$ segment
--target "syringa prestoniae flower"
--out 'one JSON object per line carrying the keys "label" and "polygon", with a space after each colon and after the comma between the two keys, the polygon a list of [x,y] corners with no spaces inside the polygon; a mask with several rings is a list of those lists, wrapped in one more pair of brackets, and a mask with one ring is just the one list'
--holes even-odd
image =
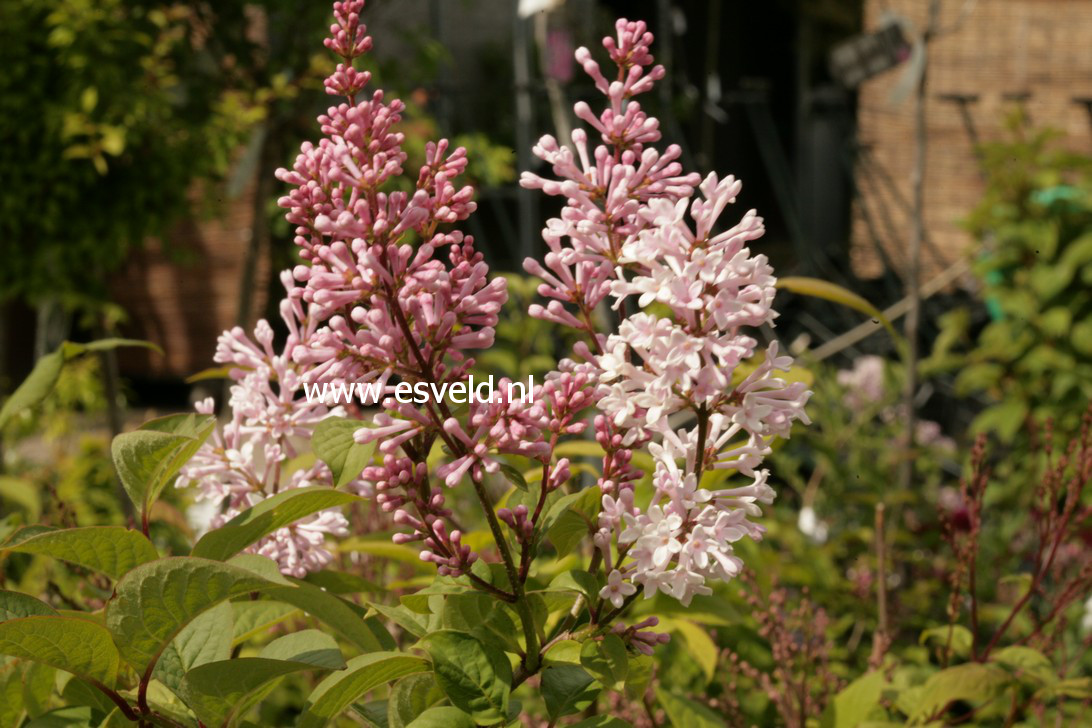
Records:
{"label": "syringa prestoniae flower", "polygon": [[[788,436],[794,420],[806,421],[807,386],[780,377],[792,364],[773,341],[763,352],[750,331],[774,323],[775,278],[765,256],[752,254],[747,244],[764,234],[763,220],[751,210],[729,227],[717,223],[742,188],[738,179],[683,173],[676,144],[659,151],[652,145],[660,140],[659,121],[645,113],[636,99],[665,74],[649,52],[652,37],[643,22],[617,21],[617,37],[603,40],[617,73],[610,80],[585,47],[575,56],[608,102],[598,115],[583,101],[573,109],[600,139],[591,143],[588,130],[574,130],[570,147],[544,135],[533,151],[553,168],[554,180],[525,171],[520,184],[567,199],[560,217],[549,221],[543,233],[549,251],[543,262],[527,259],[524,269],[544,280],[538,291],[550,302],[531,307],[530,315],[584,331],[588,341],[576,351],[595,372],[597,405],[596,440],[604,447],[603,500],[596,542],[608,567],[609,579],[600,596],[617,606],[640,584],[646,597],[661,591],[688,603],[695,594],[711,593],[707,581],[733,578],[742,566],[732,544],[745,537],[760,539],[764,529],[753,520],[774,495],[761,464],[775,438]],[[647,447],[655,459],[653,500],[639,507],[632,487],[641,474],[628,464],[633,450]],[[742,487],[703,489],[702,475],[716,469],[734,470],[752,480]],[[595,328],[595,311],[606,303],[622,318],[616,332],[605,334]]]}

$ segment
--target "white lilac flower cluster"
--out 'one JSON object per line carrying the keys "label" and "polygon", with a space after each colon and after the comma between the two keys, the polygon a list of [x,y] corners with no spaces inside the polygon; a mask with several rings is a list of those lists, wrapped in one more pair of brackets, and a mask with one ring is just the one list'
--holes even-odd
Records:
{"label": "white lilac flower cluster", "polygon": [[[664,75],[648,51],[652,38],[643,23],[619,20],[616,37],[603,42],[618,72],[610,82],[585,48],[576,56],[609,103],[598,118],[583,101],[574,112],[599,132],[602,142],[589,154],[586,131],[572,133],[573,152],[548,135],[534,149],[560,179],[550,180],[525,172],[522,185],[567,198],[561,217],[550,221],[543,235],[550,249],[544,266],[530,259],[524,267],[544,280],[539,292],[553,301],[531,309],[532,315],[583,330],[589,337],[588,346],[577,351],[590,367],[599,381],[596,439],[604,448],[603,504],[596,541],[608,567],[608,581],[600,596],[618,607],[642,585],[646,598],[662,591],[688,604],[694,595],[711,593],[707,581],[734,577],[742,567],[732,545],[744,537],[761,538],[764,529],[753,520],[774,495],[760,466],[774,439],[788,437],[794,420],[809,421],[803,408],[810,394],[803,383],[791,383],[777,375],[791,368],[792,358],[779,356],[776,341],[763,352],[748,329],[774,324],[774,278],[765,255],[752,255],[746,244],[764,234],[763,221],[752,209],[730,228],[716,232],[719,218],[741,189],[737,179],[683,174],[674,144],[661,153],[650,145],[660,139],[658,124],[634,99]],[[646,445],[656,462],[653,500],[642,508],[634,502],[634,482],[641,474],[628,465],[632,450]],[[703,473],[727,468],[752,479],[746,486],[718,489],[702,488]],[[593,323],[597,307],[608,300],[622,317],[616,333],[602,334]]]}

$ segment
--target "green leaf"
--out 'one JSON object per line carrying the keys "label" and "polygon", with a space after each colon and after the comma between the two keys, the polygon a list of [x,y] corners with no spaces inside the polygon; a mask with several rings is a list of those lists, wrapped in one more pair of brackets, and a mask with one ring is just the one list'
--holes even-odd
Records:
{"label": "green leaf", "polygon": [[1052,685],[1037,691],[1036,698],[1043,699],[1054,697],[1066,697],[1081,700],[1092,699],[1092,677],[1075,678],[1063,679]]}
{"label": "green leaf", "polygon": [[674,728],[721,728],[727,723],[722,716],[703,705],[684,697],[670,693],[658,686],[655,691],[658,702],[664,709],[671,723]]}
{"label": "green leaf", "polygon": [[799,295],[827,300],[861,312],[872,318],[877,322],[882,324],[896,341],[900,341],[900,336],[886,317],[881,311],[861,296],[839,285],[820,279],[805,277],[783,277],[777,279],[776,288],[788,290]]}
{"label": "green leaf", "polygon": [[139,511],[146,517],[152,504],[178,471],[197,451],[211,433],[215,425],[215,418],[188,414],[164,417],[146,422],[140,429],[115,436],[111,447],[114,463],[125,490]]}
{"label": "green leaf", "polygon": [[325,462],[333,474],[336,487],[342,487],[358,478],[371,459],[376,443],[362,444],[356,443],[353,437],[354,432],[368,425],[360,421],[338,417],[328,417],[320,422],[315,428],[312,437],[312,448],[318,458]]}
{"label": "green leaf", "polygon": [[428,709],[405,727],[408,728],[475,728],[476,725],[472,717],[457,708],[449,706],[442,706]]}
{"label": "green leaf", "polygon": [[514,467],[506,463],[500,463],[500,471],[509,482],[521,491],[528,492],[528,484],[522,473]]}
{"label": "green leaf", "polygon": [[97,724],[93,719],[93,712],[91,706],[72,706],[54,710],[44,714],[24,724],[23,728],[92,728]]}
{"label": "green leaf", "polygon": [[345,663],[334,639],[318,630],[305,630],[275,640],[264,648],[258,657],[227,659],[198,666],[186,674],[180,693],[201,720],[207,724],[222,724],[234,722],[252,706],[255,698],[264,694],[263,688],[271,688],[270,683],[287,674],[314,669],[343,669]]}
{"label": "green leaf", "polygon": [[363,500],[357,496],[323,486],[312,486],[284,491],[261,501],[256,505],[240,513],[221,527],[208,532],[197,542],[192,551],[193,556],[221,561],[226,560],[250,545],[280,528],[287,526],[317,512]]}
{"label": "green leaf", "polygon": [[234,619],[232,646],[238,645],[256,635],[264,632],[273,626],[299,613],[299,609],[293,605],[267,600],[241,601],[232,603]]}
{"label": "green leaf", "polygon": [[574,665],[555,665],[546,667],[542,672],[541,689],[549,718],[554,721],[561,717],[582,711],[594,702],[601,688],[585,670]]}
{"label": "green leaf", "polygon": [[626,695],[632,699],[639,700],[644,695],[648,685],[652,678],[655,661],[652,656],[643,654],[630,654],[629,665],[625,688]]}
{"label": "green leaf", "polygon": [[388,706],[388,700],[374,700],[366,703],[354,703],[351,707],[358,717],[362,719],[366,728],[389,728],[389,724],[387,716]]}
{"label": "green leaf", "polygon": [[365,618],[365,612],[361,608],[306,582],[294,581],[295,587],[275,587],[265,591],[268,598],[294,605],[333,629],[341,636],[364,651],[381,651],[394,649],[396,645],[390,634],[377,618]]}
{"label": "green leaf", "polygon": [[65,363],[86,353],[124,347],[138,347],[149,348],[162,353],[159,347],[149,342],[129,339],[111,338],[80,344],[66,341],[56,350],[39,358],[30,374],[11,395],[0,409],[0,429],[2,429],[14,415],[26,409],[37,406],[53,391]]}
{"label": "green leaf", "polygon": [[319,668],[333,670],[343,669],[346,663],[335,639],[325,632],[315,629],[306,629],[280,637],[264,647],[260,653],[260,657],[304,663]]}
{"label": "green leaf", "polygon": [[441,630],[428,635],[423,642],[431,657],[438,684],[456,707],[470,714],[478,724],[488,725],[503,721],[507,717],[512,672],[508,659],[503,652],[465,633],[448,630]]}
{"label": "green leaf", "polygon": [[544,527],[551,542],[561,556],[568,554],[585,537],[598,528],[597,518],[601,505],[601,496],[598,488],[588,488],[578,492],[562,497],[551,507],[544,522]]}
{"label": "green leaf", "polygon": [[88,620],[62,616],[29,616],[0,623],[0,654],[38,662],[69,672],[90,682],[95,682],[111,687],[116,683],[119,667],[119,654],[109,632],[103,627]]}
{"label": "green leaf", "polygon": [[78,528],[41,531],[27,531],[26,536],[18,532],[0,548],[16,552],[49,556],[104,574],[114,580],[119,579],[131,569],[159,558],[156,549],[141,533],[118,526],[91,526]]}
{"label": "green leaf", "polygon": [[196,667],[210,662],[229,659],[232,647],[233,611],[231,603],[224,601],[199,615],[186,625],[164,650],[156,664],[154,676],[173,692],[177,693],[187,672]]}
{"label": "green leaf", "polygon": [[51,393],[60,375],[65,362],[63,348],[40,357],[31,372],[27,377],[5,402],[0,411],[0,428],[3,428],[14,415],[26,409],[36,406]]}
{"label": "green leaf", "polygon": [[32,616],[54,616],[58,614],[56,610],[47,604],[33,597],[17,592],[0,590],[0,623],[9,620]]}
{"label": "green leaf", "polygon": [[471,593],[455,594],[445,597],[442,618],[443,628],[467,633],[484,642],[499,644],[513,652],[522,649],[518,638],[521,632],[505,605],[484,594],[473,592]]}
{"label": "green leaf", "polygon": [[973,641],[973,637],[969,629],[961,625],[947,625],[923,630],[918,642],[923,645],[932,645],[942,652],[949,646],[953,655],[964,658],[969,656]]}
{"label": "green leaf", "polygon": [[866,720],[878,705],[886,681],[883,673],[879,671],[869,672],[853,681],[833,698],[824,711],[821,717],[821,728],[854,728]]}
{"label": "green leaf", "polygon": [[444,694],[437,684],[434,676],[430,673],[418,673],[399,680],[392,688],[387,703],[387,721],[389,728],[403,728],[428,709],[444,699]]}
{"label": "green leaf", "polygon": [[23,679],[23,699],[25,708],[29,716],[36,718],[48,712],[55,687],[57,671],[54,667],[38,662],[28,662],[24,670]]}
{"label": "green leaf", "polygon": [[1015,645],[1003,648],[991,654],[990,661],[998,664],[1022,675],[1027,675],[1032,677],[1040,683],[1054,683],[1057,678],[1050,659],[1041,652],[1030,647]]}
{"label": "green leaf", "polygon": [[550,582],[549,590],[560,590],[571,591],[585,596],[589,603],[593,603],[601,590],[602,586],[598,578],[589,572],[577,569],[573,569],[560,574]]}
{"label": "green leaf", "polygon": [[349,660],[346,669],[330,675],[320,682],[308,697],[307,704],[297,724],[298,728],[315,728],[326,725],[352,703],[371,690],[411,674],[427,671],[429,667],[428,661],[416,656],[393,652],[378,652],[360,656]]}
{"label": "green leaf", "polygon": [[671,620],[667,629],[673,629],[681,634],[687,645],[687,654],[700,665],[705,675],[707,683],[712,681],[715,673],[719,655],[719,651],[706,628],[687,620]]}
{"label": "green leaf", "polygon": [[41,516],[41,503],[38,493],[38,486],[29,480],[0,475],[0,498],[23,508],[26,512],[26,522],[37,522]]}
{"label": "green leaf", "polygon": [[628,658],[624,643],[618,635],[608,633],[601,641],[590,640],[582,644],[580,656],[581,665],[592,675],[600,681],[605,688],[612,690],[622,690],[628,671]]}
{"label": "green leaf", "polygon": [[376,602],[368,602],[369,607],[390,621],[396,624],[410,634],[419,639],[424,637],[428,631],[427,620],[419,614],[403,605],[391,606]]}
{"label": "green leaf", "polygon": [[225,725],[231,723],[243,714],[242,708],[249,707],[248,697],[276,679],[291,673],[313,669],[314,666],[303,663],[257,657],[245,657],[228,660],[213,662],[197,667],[185,676],[180,689],[180,694],[186,703],[205,724]]}
{"label": "green leaf", "polygon": [[7,728],[19,726],[22,722],[24,716],[22,675],[25,663],[14,660],[0,660],[0,726]]}
{"label": "green leaf", "polygon": [[122,654],[141,674],[185,626],[200,614],[222,601],[244,594],[273,588],[278,585],[252,572],[233,565],[191,557],[171,557],[142,565],[126,574],[116,586],[115,595],[106,606],[106,625],[115,638]]}
{"label": "green leaf", "polygon": [[910,719],[920,720],[937,715],[954,701],[964,701],[973,705],[980,704],[997,696],[1011,682],[1008,675],[1001,667],[977,663],[967,663],[948,668],[934,674],[925,682],[918,697],[917,711]]}

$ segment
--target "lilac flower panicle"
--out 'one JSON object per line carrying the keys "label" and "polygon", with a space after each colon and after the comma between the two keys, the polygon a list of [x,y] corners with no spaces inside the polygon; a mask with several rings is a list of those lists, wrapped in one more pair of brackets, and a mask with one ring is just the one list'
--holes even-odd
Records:
{"label": "lilac flower panicle", "polygon": [[[543,262],[527,259],[524,269],[542,279],[539,292],[549,303],[530,307],[530,315],[584,331],[589,341],[575,352],[583,364],[565,363],[595,381],[595,438],[606,452],[599,486],[603,494],[596,543],[610,568],[600,597],[618,607],[640,586],[647,597],[663,591],[687,604],[695,594],[709,594],[708,580],[732,579],[743,567],[732,546],[742,538],[761,539],[764,529],[754,520],[774,497],[761,464],[775,438],[788,437],[794,420],[809,421],[803,408],[810,394],[805,385],[782,377],[793,363],[773,342],[763,352],[749,330],[774,323],[775,277],[765,255],[753,255],[747,245],[764,234],[763,220],[752,210],[728,227],[719,220],[742,188],[739,180],[683,172],[676,144],[660,151],[651,145],[660,140],[659,121],[645,113],[636,99],[665,74],[648,50],[653,38],[643,22],[618,20],[616,37],[603,40],[617,73],[609,80],[586,47],[578,50],[575,57],[608,101],[598,115],[583,101],[573,111],[600,139],[593,147],[586,130],[574,130],[569,148],[547,134],[535,146],[534,153],[552,168],[553,179],[525,171],[521,185],[567,199],[560,217],[549,220],[543,234],[548,250]],[[629,464],[634,450],[646,447],[655,459],[653,500],[639,507],[635,500],[633,483],[643,475]],[[715,470],[737,471],[751,480],[740,487],[705,488],[703,475]],[[604,335],[593,323],[600,304],[609,304],[622,319],[617,331]]]}

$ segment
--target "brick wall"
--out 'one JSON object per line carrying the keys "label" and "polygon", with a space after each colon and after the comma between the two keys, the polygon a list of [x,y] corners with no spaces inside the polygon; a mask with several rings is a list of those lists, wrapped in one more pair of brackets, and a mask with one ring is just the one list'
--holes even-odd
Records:
{"label": "brick wall", "polygon": [[[939,98],[952,93],[979,96],[968,108],[981,141],[999,138],[1007,111],[1019,102],[1006,97],[1028,93],[1025,107],[1034,123],[1062,130],[1066,146],[1092,154],[1092,121],[1087,110],[1071,100],[1075,97],[1092,97],[1092,0],[979,0],[957,30],[938,39],[931,47],[927,108],[928,150],[926,164],[925,197],[928,244],[923,249],[923,282],[969,251],[973,241],[958,225],[979,198],[981,185],[970,139],[957,105]],[[907,212],[911,197],[910,178],[914,154],[913,99],[910,95],[898,106],[889,100],[906,67],[902,66],[861,85],[858,114],[860,141],[867,149],[857,163],[857,179],[862,199],[854,206],[851,261],[857,275],[874,278],[882,271],[885,257],[898,269],[904,260],[910,226]],[[866,0],[864,28],[877,28],[885,9],[908,18],[919,28],[924,26],[929,0]],[[942,0],[941,28],[955,24],[965,3],[961,0]]]}
{"label": "brick wall", "polygon": [[[154,378],[185,377],[216,364],[212,360],[217,336],[235,323],[239,286],[251,229],[252,195],[250,189],[238,198],[224,200],[217,214],[207,219],[190,219],[179,224],[169,237],[168,244],[150,240],[144,248],[131,254],[125,267],[111,283],[113,300],[125,309],[129,317],[123,329],[124,334],[154,342],[164,350],[166,356],[140,349],[119,350],[119,362],[124,375]],[[258,316],[265,310],[266,284],[269,277],[268,255],[263,250],[255,277],[257,291],[251,310]]]}

